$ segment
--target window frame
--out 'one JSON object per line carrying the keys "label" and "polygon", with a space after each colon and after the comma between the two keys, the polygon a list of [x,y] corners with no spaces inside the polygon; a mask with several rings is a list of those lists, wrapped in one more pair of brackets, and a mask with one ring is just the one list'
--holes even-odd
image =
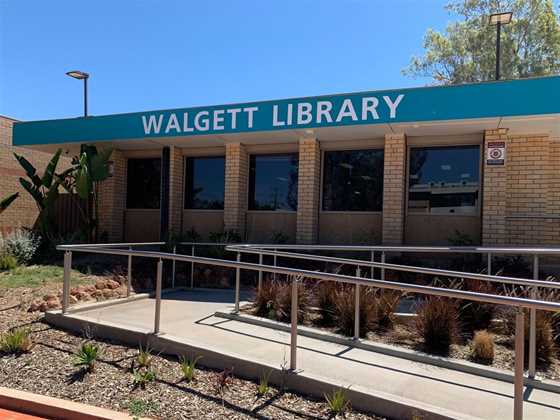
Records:
{"label": "window frame", "polygon": [[[126,164],[125,178],[124,181],[125,186],[124,203],[124,211],[161,211],[161,187],[162,169],[161,164],[162,160],[161,155],[147,155],[145,156],[125,156]],[[155,159],[160,161],[160,177],[159,182],[160,186],[159,199],[159,207],[155,208],[146,208],[144,207],[140,208],[128,207],[129,190],[128,185],[129,164],[130,160],[149,160],[151,159]]]}
{"label": "window frame", "polygon": [[[483,151],[483,145],[481,141],[473,140],[471,141],[467,141],[454,143],[434,141],[432,142],[420,142],[412,144],[407,142],[406,162],[405,181],[405,215],[429,217],[481,217],[483,190],[483,185],[484,175],[483,170],[484,166]],[[479,151],[479,182],[478,197],[475,209],[471,212],[465,213],[425,213],[409,212],[409,187],[410,165],[410,155],[411,149],[416,149],[421,148],[425,149],[430,148],[434,149],[441,148],[459,148],[462,147],[478,147]]]}
{"label": "window frame", "polygon": [[[218,154],[209,154],[183,155],[183,186],[182,190],[183,200],[182,211],[195,212],[224,212],[225,208],[225,192],[226,164],[226,158],[225,154],[216,153]],[[200,158],[204,159],[213,158],[224,158],[224,208],[220,209],[206,209],[188,208],[186,207],[187,203],[186,185],[187,175],[187,159],[198,159]]]}
{"label": "window frame", "polygon": [[[251,213],[255,213],[274,214],[283,213],[296,214],[298,210],[299,206],[299,182],[300,166],[299,151],[283,151],[281,152],[248,153],[248,170],[247,183],[246,187],[247,194],[246,211]],[[298,190],[298,200],[297,205],[295,210],[280,209],[274,210],[255,209],[251,209],[251,159],[252,156],[260,157],[275,156],[290,156],[295,155],[298,160],[297,166],[298,174],[298,180],[297,184]]]}
{"label": "window frame", "polygon": [[[323,207],[324,183],[325,152],[345,152],[369,150],[383,151],[383,157],[385,163],[385,149],[383,144],[375,144],[370,144],[358,145],[355,147],[335,148],[321,149],[320,178],[319,210],[319,213],[332,214],[378,215],[383,213],[383,193],[382,196],[381,209],[377,211],[375,210],[361,210],[357,211],[347,210],[324,210]],[[384,186],[384,176],[383,178],[383,188]]]}

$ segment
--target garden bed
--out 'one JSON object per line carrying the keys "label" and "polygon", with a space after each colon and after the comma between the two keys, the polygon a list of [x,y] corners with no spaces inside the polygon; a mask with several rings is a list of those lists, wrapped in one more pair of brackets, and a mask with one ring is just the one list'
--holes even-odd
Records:
{"label": "garden bed", "polygon": [[[93,339],[87,340],[102,349],[93,373],[74,367],[75,353],[85,338],[52,327],[42,322],[40,314],[23,311],[18,308],[0,310],[0,333],[5,333],[8,329],[23,325],[31,331],[31,338],[35,344],[31,351],[17,356],[3,354],[0,358],[0,382],[3,386],[127,412],[134,415],[165,419],[194,418],[264,418],[284,419],[301,418],[332,418],[328,403],[271,387],[262,397],[257,394],[257,383],[236,378],[234,372],[227,384],[221,391],[219,385],[222,372],[196,367],[194,381],[183,381],[177,358],[152,355],[150,368],[155,374],[154,380],[145,384],[145,388],[134,385],[133,365],[137,360],[138,349],[120,345],[116,343]],[[373,416],[351,410],[345,416],[349,419],[379,419]]]}

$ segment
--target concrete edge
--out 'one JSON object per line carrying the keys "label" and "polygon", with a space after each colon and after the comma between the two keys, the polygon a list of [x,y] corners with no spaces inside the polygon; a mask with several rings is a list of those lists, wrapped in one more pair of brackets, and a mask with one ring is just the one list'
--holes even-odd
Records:
{"label": "concrete edge", "polygon": [[81,317],[50,313],[45,319],[48,323],[70,331],[79,332],[89,329],[95,331],[95,336],[122,343],[135,347],[141,344],[149,347],[155,351],[172,356],[184,355],[201,356],[199,365],[218,370],[233,368],[236,376],[244,379],[257,380],[266,372],[270,372],[269,383],[279,387],[284,386],[293,391],[323,400],[324,394],[341,387],[346,388],[348,398],[355,409],[376,414],[391,419],[413,418],[417,416],[437,420],[445,420],[458,419],[471,420],[475,418],[416,401],[389,394],[372,394],[360,387],[345,383],[334,383],[326,379],[300,371],[294,373],[277,366],[273,366],[233,353],[221,351],[210,346],[202,347],[196,343],[166,334],[156,335],[141,329],[95,321]]}
{"label": "concrete edge", "polygon": [[[501,369],[480,365],[467,361],[450,359],[408,349],[381,343],[376,343],[369,341],[351,339],[341,335],[305,326],[298,326],[298,334],[307,337],[375,352],[445,368],[511,383],[515,383],[513,374]],[[274,329],[290,333],[290,325],[276,321],[245,314],[238,314],[218,311],[214,314],[217,317]],[[554,381],[525,378],[525,384],[534,388],[552,392],[560,393],[560,383]]]}
{"label": "concrete edge", "polygon": [[133,418],[127,414],[107,409],[52,397],[4,387],[0,387],[0,407],[8,410],[12,410],[21,413],[60,420],[124,420]]}

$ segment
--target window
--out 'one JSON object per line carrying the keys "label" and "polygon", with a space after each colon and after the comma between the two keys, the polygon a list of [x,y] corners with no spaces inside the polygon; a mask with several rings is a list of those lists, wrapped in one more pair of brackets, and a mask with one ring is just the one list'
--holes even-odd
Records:
{"label": "window", "polygon": [[327,211],[382,211],[384,157],[384,150],[352,150],[350,151],[329,151],[324,153],[322,210]]}
{"label": "window", "polygon": [[445,147],[411,148],[409,163],[409,193],[408,208],[411,213],[448,214],[452,213],[467,214],[474,214],[478,208],[479,190],[480,146],[462,146],[460,147]]}
{"label": "window", "polygon": [[298,154],[293,154],[271,155],[250,155],[249,199],[249,210],[280,210],[297,211],[298,179]]}
{"label": "window", "polygon": [[185,208],[190,209],[224,209],[224,203],[225,165],[225,157],[202,157],[200,158],[187,158],[186,163]]}
{"label": "window", "polygon": [[128,209],[159,209],[160,205],[161,158],[149,158],[147,159],[128,159],[127,168],[127,189],[126,204]]}

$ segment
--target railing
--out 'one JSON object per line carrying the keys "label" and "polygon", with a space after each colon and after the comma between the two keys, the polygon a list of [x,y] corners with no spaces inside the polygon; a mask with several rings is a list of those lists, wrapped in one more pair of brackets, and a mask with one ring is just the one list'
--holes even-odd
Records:
{"label": "railing", "polygon": [[[236,261],[208,258],[193,255],[196,246],[220,245],[215,243],[182,243],[191,246],[191,255],[177,254],[174,247],[173,253],[133,250],[133,246],[164,245],[160,242],[140,244],[62,245],[56,248],[64,252],[64,278],[62,311],[67,314],[70,283],[72,252],[82,252],[128,256],[128,291],[130,291],[131,273],[131,261],[133,257],[157,259],[154,325],[154,334],[160,333],[160,326],[163,260],[168,260],[190,263],[193,268],[195,264],[200,264],[227,267],[236,270],[235,293],[235,311],[239,311],[240,289],[240,274],[242,269],[259,272],[259,286],[264,272],[285,275],[292,278],[291,298],[290,368],[295,371],[297,367],[297,286],[298,277],[313,280],[332,281],[355,285],[355,337],[359,338],[359,295],[360,287],[373,287],[422,294],[517,307],[515,328],[514,407],[514,420],[521,420],[523,415],[524,351],[524,316],[523,309],[529,309],[532,315],[536,310],[560,312],[560,303],[536,299],[534,294],[531,299],[452,289],[441,287],[416,285],[379,279],[361,277],[361,267],[378,267],[382,270],[389,269],[511,284],[546,288],[560,288],[559,284],[551,282],[409,266],[385,263],[382,253],[381,262],[339,258],[279,251],[277,249],[329,250],[334,251],[348,250],[392,252],[438,252],[432,246],[431,251],[418,247],[351,247],[279,245],[242,245],[222,244],[229,251],[237,253]],[[356,276],[320,272],[280,266],[276,264],[278,256],[293,258],[327,261],[356,266]],[[536,256],[540,254],[560,254],[560,250],[543,249],[483,248],[442,248],[441,252],[498,253],[531,253]],[[259,254],[259,263],[241,262],[242,253]],[[274,265],[263,265],[263,255],[274,256]]]}

